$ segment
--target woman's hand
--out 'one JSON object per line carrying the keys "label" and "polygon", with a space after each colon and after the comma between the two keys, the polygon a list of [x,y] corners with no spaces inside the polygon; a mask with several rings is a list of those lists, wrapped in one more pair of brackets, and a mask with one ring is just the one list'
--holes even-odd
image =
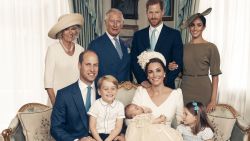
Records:
{"label": "woman's hand", "polygon": [[168,65],[168,69],[172,71],[176,69],[178,69],[178,63],[177,65],[175,61],[172,62],[171,61]]}
{"label": "woman's hand", "polygon": [[214,111],[216,106],[216,102],[214,101],[210,101],[210,102],[207,106],[206,110],[208,113]]}

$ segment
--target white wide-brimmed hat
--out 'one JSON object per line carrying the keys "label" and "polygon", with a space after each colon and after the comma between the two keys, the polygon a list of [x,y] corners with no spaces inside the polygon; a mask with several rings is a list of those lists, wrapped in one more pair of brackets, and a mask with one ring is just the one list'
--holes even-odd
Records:
{"label": "white wide-brimmed hat", "polygon": [[75,25],[79,25],[82,29],[83,23],[83,16],[81,14],[77,13],[70,13],[72,14],[67,14],[63,15],[59,18],[57,23],[52,27],[48,33],[48,36],[53,39],[54,39],[58,38],[55,36],[61,31],[69,27]]}
{"label": "white wide-brimmed hat", "polygon": [[197,13],[192,15],[186,20],[185,20],[181,26],[181,29],[183,29],[187,27],[200,15],[206,16],[207,15],[212,11],[212,8],[209,8],[205,10],[205,11],[201,13]]}

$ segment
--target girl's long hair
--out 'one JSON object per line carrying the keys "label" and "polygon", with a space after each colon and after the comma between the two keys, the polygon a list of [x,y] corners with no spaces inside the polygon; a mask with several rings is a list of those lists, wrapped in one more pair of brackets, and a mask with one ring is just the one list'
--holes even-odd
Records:
{"label": "girl's long hair", "polygon": [[190,129],[192,129],[192,133],[195,135],[196,135],[201,131],[205,129],[207,127],[211,128],[212,130],[213,131],[214,131],[213,127],[212,127],[210,122],[207,116],[205,107],[204,106],[201,102],[196,102],[195,101],[187,103],[185,107],[186,107],[191,114],[195,116],[197,120],[196,119],[196,123],[195,126]]}

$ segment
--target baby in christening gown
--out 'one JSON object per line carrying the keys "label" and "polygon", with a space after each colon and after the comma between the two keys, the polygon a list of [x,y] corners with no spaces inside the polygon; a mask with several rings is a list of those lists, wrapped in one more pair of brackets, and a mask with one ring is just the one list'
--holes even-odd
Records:
{"label": "baby in christening gown", "polygon": [[151,109],[150,109],[146,107],[141,107],[135,104],[130,104],[125,107],[125,114],[127,119],[126,120],[128,125],[125,136],[126,140],[127,141],[183,141],[181,134],[176,130],[164,124],[167,120],[165,116],[163,115],[160,116],[156,118],[153,117]]}

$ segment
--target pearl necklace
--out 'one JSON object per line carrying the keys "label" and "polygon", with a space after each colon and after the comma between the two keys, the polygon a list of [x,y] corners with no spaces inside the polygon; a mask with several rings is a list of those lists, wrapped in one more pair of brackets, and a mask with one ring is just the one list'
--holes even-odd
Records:
{"label": "pearl necklace", "polygon": [[62,41],[63,40],[59,40],[59,42],[65,51],[65,52],[69,54],[72,53],[72,52],[74,48],[74,44],[72,45],[71,45],[70,49],[67,49],[64,45]]}

